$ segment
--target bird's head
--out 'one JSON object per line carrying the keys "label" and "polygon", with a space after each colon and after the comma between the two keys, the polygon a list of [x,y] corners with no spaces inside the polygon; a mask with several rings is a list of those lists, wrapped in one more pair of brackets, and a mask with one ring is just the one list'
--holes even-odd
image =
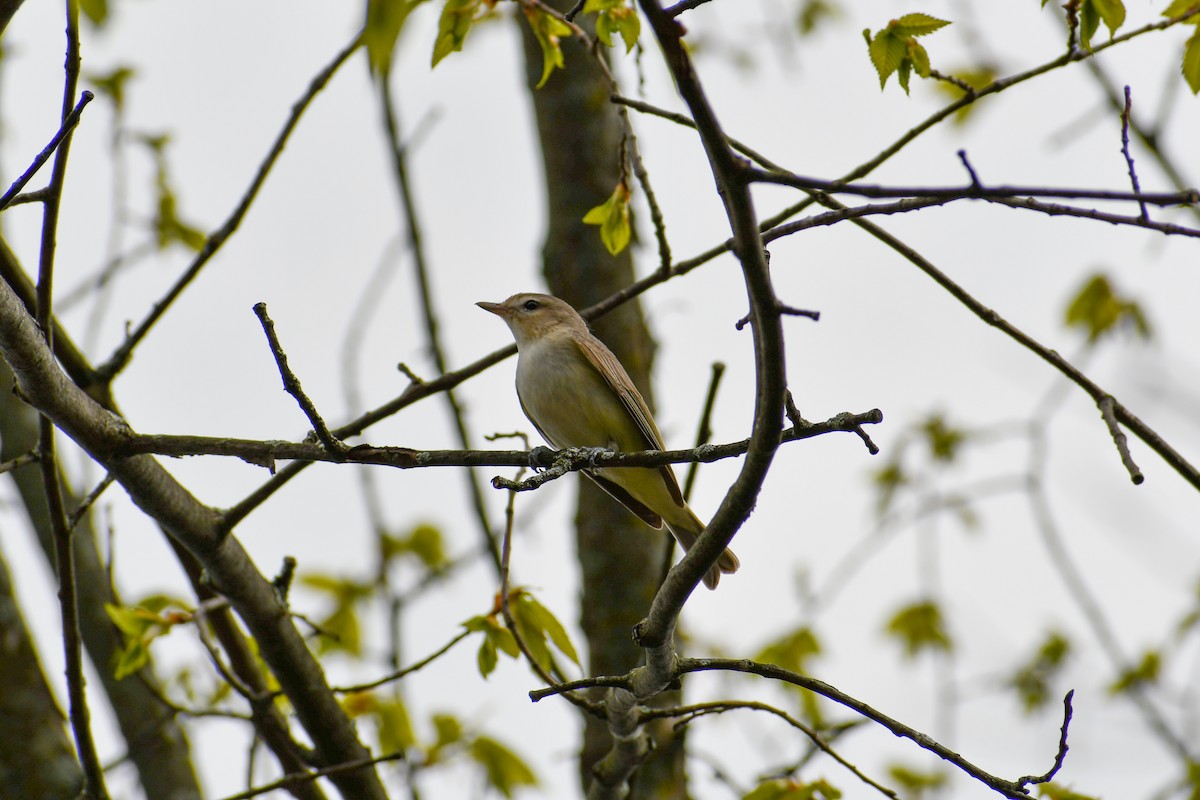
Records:
{"label": "bird's head", "polygon": [[530,293],[520,293],[510,297],[502,303],[478,302],[477,306],[502,318],[508,325],[518,345],[538,340],[555,333],[581,332],[587,334],[587,324],[572,307],[561,299],[546,294]]}

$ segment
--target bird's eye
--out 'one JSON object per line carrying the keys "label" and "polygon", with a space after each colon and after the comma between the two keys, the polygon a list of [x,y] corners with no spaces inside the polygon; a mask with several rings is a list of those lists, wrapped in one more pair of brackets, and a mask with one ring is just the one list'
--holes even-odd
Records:
{"label": "bird's eye", "polygon": [[523,308],[527,311],[531,312],[535,310],[540,307],[540,303],[536,300],[530,299],[523,304]]}

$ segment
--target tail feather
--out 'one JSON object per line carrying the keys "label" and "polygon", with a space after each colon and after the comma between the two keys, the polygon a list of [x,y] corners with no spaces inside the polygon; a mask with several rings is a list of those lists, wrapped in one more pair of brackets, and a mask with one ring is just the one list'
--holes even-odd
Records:
{"label": "tail feather", "polygon": [[[706,574],[703,579],[705,585],[710,591],[716,588],[722,574],[733,574],[740,568],[740,562],[734,553],[727,548],[720,556],[715,564]],[[668,522],[667,527],[686,552],[691,549],[704,529],[703,525],[697,520],[698,530],[692,530],[688,527],[678,526]]]}

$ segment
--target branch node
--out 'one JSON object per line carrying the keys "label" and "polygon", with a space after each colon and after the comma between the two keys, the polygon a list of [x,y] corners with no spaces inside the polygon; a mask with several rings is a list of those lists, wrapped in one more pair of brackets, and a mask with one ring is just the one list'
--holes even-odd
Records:
{"label": "branch node", "polygon": [[1123,464],[1129,473],[1132,481],[1136,486],[1144,482],[1144,476],[1137,464],[1133,461],[1126,436],[1119,425],[1115,411],[1116,400],[1110,395],[1104,395],[1097,403],[1103,419],[1117,448]]}
{"label": "branch node", "polygon": [[273,322],[268,315],[266,304],[259,302],[252,307],[261,324],[280,373],[285,391],[293,396],[312,425],[315,436],[330,454],[343,459],[350,448],[334,436],[304,391],[298,378],[288,365],[288,360],[276,333]]}
{"label": "branch node", "polygon": [[984,189],[973,166],[970,162],[965,149],[961,149],[957,151],[957,155],[969,175],[972,189],[979,191]]}

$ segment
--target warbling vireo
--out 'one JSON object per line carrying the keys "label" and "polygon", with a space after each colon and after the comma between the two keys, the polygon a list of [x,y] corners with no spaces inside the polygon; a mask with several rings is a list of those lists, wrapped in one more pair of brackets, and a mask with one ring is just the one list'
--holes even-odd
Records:
{"label": "warbling vireo", "polygon": [[[480,302],[476,305],[501,317],[511,330],[518,347],[516,387],[522,410],[544,439],[554,448],[596,447],[627,452],[666,449],[646,403],[613,353],[589,331],[586,321],[569,305],[555,296],[521,292],[500,303]],[[643,521],[659,530],[665,524],[684,550],[690,549],[706,526],[686,504],[670,464],[656,468],[634,467],[597,467],[583,470],[586,475]],[[715,589],[722,573],[734,573],[740,565],[735,555],[727,548],[703,580],[708,589]]]}

